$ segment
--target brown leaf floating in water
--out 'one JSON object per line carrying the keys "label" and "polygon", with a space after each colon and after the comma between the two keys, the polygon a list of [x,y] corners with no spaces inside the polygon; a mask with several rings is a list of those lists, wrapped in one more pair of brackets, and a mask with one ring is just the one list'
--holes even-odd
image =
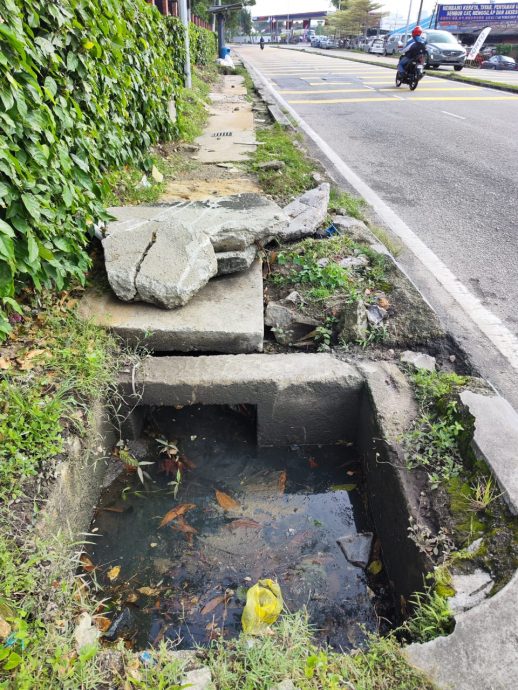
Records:
{"label": "brown leaf floating in water", "polygon": [[286,471],[281,471],[279,475],[278,482],[278,488],[281,494],[285,492],[286,483],[287,479],[287,475]]}
{"label": "brown leaf floating in water", "polygon": [[217,489],[215,491],[216,495],[216,499],[219,505],[225,510],[240,510],[240,504],[227,494]]}
{"label": "brown leaf floating in water", "polygon": [[159,528],[164,526],[168,524],[173,520],[183,515],[190,510],[197,506],[194,504],[185,503],[175,507],[167,512],[162,519]]}

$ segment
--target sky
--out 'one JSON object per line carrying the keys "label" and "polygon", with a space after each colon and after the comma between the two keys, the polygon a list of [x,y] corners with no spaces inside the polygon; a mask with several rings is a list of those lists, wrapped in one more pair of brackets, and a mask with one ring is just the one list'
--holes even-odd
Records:
{"label": "sky", "polygon": [[[256,0],[256,5],[251,8],[252,16],[261,16],[273,14],[280,14],[290,12],[298,13],[298,12],[326,10],[332,8],[332,3],[328,0]],[[389,13],[384,22],[385,28],[394,28],[405,24],[409,8],[409,0],[377,0],[383,4],[385,11]],[[423,5],[423,16],[425,17],[430,15],[435,5],[435,0],[424,0]],[[412,0],[412,4],[411,21],[416,21],[419,5],[419,0]],[[456,2],[456,0],[442,0],[443,4],[451,4]]]}

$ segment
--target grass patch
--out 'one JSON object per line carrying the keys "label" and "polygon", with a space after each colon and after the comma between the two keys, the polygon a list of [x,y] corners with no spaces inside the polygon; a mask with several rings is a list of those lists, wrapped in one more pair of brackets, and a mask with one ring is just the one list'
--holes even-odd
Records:
{"label": "grass patch", "polygon": [[375,237],[388,249],[392,256],[397,257],[400,255],[403,249],[403,245],[398,241],[393,239],[391,235],[387,231],[382,228],[374,225],[370,226],[370,230]]}
{"label": "grass patch", "polygon": [[[380,288],[385,278],[385,257],[375,252],[367,246],[357,243],[344,235],[324,240],[306,239],[294,245],[288,250],[280,252],[276,255],[276,267],[271,276],[272,282],[278,286],[285,286],[299,290],[305,302],[317,306],[319,312],[322,312],[322,302],[332,297],[342,297],[347,301],[354,302],[363,299],[366,290],[375,290]],[[339,261],[362,254],[368,260],[367,265],[355,268],[342,267]]]}
{"label": "grass patch", "polygon": [[247,69],[240,65],[235,68],[235,74],[242,76],[244,80],[245,87],[247,91],[247,99],[250,103],[253,99],[253,95],[255,91],[254,83]]}
{"label": "grass patch", "polygon": [[366,207],[366,203],[363,198],[354,196],[346,192],[344,192],[332,187],[330,193],[329,212],[334,214],[346,211],[345,212],[346,214],[359,220],[364,220],[364,215],[363,211]]}
{"label": "grass patch", "polygon": [[430,690],[434,687],[424,676],[407,664],[400,652],[399,646],[393,637],[381,638],[371,635],[366,649],[350,655],[340,654],[330,650],[316,647],[312,639],[312,631],[305,612],[284,615],[275,627],[271,636],[252,639],[242,636],[238,639],[214,644],[209,653],[208,660],[217,689],[266,690],[288,678],[301,690],[336,690],[349,687],[360,690]]}
{"label": "grass patch", "polygon": [[421,370],[410,374],[420,408],[420,415],[413,425],[412,429],[406,433],[404,440],[407,468],[412,469],[420,467],[426,470],[431,488],[436,488],[442,483],[446,483],[460,474],[462,463],[460,440],[465,428],[461,422],[457,404],[454,394],[467,383],[467,379],[456,375]]}
{"label": "grass patch", "polygon": [[[0,381],[1,402],[0,410],[0,499],[11,501],[22,493],[25,480],[44,472],[43,465],[62,451],[64,419],[68,419],[67,424],[78,428],[86,413],[74,416],[73,409],[79,406],[84,411],[88,401],[102,396],[111,382],[114,370],[115,346],[113,339],[103,331],[89,324],[81,322],[67,307],[57,304],[47,309],[39,309],[37,319],[26,318],[14,331],[14,340],[6,344]],[[27,306],[24,312],[30,314],[32,310]]]}
{"label": "grass patch", "polygon": [[[288,134],[277,122],[273,127],[257,130],[256,135],[260,144],[250,160],[249,169],[257,175],[261,187],[265,193],[270,195],[282,206],[292,201],[297,196],[314,187],[315,185],[312,175],[314,167],[301,148],[301,136],[292,132]],[[265,170],[261,169],[258,164],[278,159],[284,163],[284,167],[279,171]]]}

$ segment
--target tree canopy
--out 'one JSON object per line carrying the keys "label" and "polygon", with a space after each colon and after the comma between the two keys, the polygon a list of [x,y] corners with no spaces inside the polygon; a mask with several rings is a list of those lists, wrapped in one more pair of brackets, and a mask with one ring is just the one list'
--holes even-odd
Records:
{"label": "tree canopy", "polygon": [[379,26],[381,19],[386,13],[382,11],[383,4],[369,0],[341,0],[332,0],[335,7],[341,5],[341,9],[327,19],[326,23],[330,30],[336,33],[361,35],[368,29]]}

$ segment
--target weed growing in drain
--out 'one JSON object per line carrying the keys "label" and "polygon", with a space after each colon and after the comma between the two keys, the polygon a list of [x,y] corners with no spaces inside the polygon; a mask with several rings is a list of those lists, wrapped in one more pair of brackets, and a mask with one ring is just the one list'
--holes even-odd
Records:
{"label": "weed growing in drain", "polygon": [[411,469],[422,466],[426,471],[432,488],[436,488],[443,482],[447,482],[459,475],[462,468],[462,461],[459,446],[460,438],[465,426],[459,421],[459,414],[456,401],[452,394],[466,383],[466,379],[458,375],[424,371],[419,371],[410,375],[421,407],[421,415],[415,422],[411,430],[406,433],[404,439],[407,467]]}
{"label": "weed growing in drain", "polygon": [[370,636],[365,650],[357,650],[354,655],[340,654],[328,649],[316,648],[312,639],[312,630],[305,611],[300,611],[282,617],[269,636],[253,639],[242,636],[236,640],[215,642],[208,653],[208,661],[216,687],[220,690],[231,688],[243,690],[264,690],[290,677],[295,686],[303,690],[336,690],[352,686],[357,690],[432,690],[433,686],[426,678],[406,663],[394,638],[380,638],[375,635]]}
{"label": "weed growing in drain", "polygon": [[410,598],[410,602],[414,608],[412,615],[403,627],[403,634],[408,634],[414,642],[426,642],[436,638],[436,637],[450,634],[454,626],[454,619],[446,597],[442,596],[434,589],[429,588],[423,593],[416,593]]}
{"label": "weed growing in drain", "polygon": [[[250,160],[250,170],[257,175],[262,189],[282,205],[289,203],[295,197],[316,186],[312,177],[314,166],[304,153],[300,147],[300,135],[286,132],[280,125],[276,124],[269,128],[259,130],[255,133],[260,144]],[[284,163],[284,167],[280,170],[266,170],[259,168],[258,164],[278,159]]]}

